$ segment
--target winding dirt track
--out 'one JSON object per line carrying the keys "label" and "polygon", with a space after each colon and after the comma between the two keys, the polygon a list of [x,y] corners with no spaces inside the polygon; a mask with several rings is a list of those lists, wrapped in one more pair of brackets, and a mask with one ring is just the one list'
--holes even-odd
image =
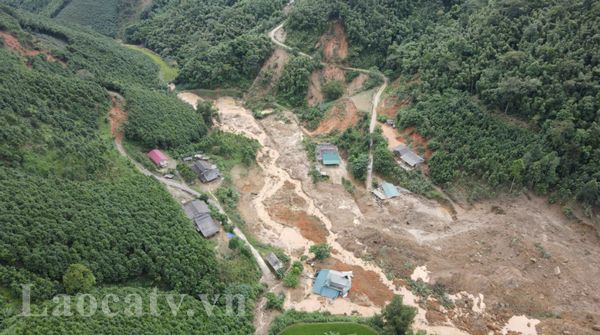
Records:
{"label": "winding dirt track", "polygon": [[[373,97],[372,102],[371,118],[369,130],[370,134],[372,135],[376,129],[377,119],[377,107],[380,103],[381,97],[388,85],[389,79],[381,74],[365,69],[356,68],[321,62],[322,65],[333,65],[345,70],[354,71],[370,75],[383,76],[384,82]],[[289,51],[294,51],[301,56],[313,59],[313,57],[303,52],[296,50],[277,39],[277,33],[283,29],[285,22],[283,22],[270,31],[268,35],[274,44],[279,47]],[[373,140],[371,135],[370,137],[369,144],[369,159],[368,172],[366,182],[366,187],[368,190],[372,189],[373,163]]]}

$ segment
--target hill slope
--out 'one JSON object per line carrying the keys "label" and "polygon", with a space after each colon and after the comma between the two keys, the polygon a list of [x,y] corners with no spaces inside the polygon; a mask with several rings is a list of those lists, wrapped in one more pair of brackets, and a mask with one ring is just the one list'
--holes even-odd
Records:
{"label": "hill slope", "polygon": [[[214,318],[200,320],[215,334],[252,333],[252,300],[255,293],[256,276],[251,273],[243,279],[232,278],[220,269],[227,267],[214,253],[212,243],[201,238],[179,206],[156,180],[140,175],[114,150],[107,120],[110,101],[107,90],[115,90],[133,101],[139,100],[135,108],[140,120],[156,110],[153,100],[173,107],[169,118],[176,123],[183,119],[194,132],[190,146],[206,136],[207,128],[201,116],[171,95],[166,95],[159,83],[157,66],[142,54],[121,46],[108,38],[64,27],[49,20],[0,5],[0,119],[3,125],[0,130],[0,275],[0,300],[20,299],[22,283],[36,283],[31,298],[39,303],[63,292],[62,278],[70,264],[82,263],[92,270],[100,287],[117,284],[127,286],[134,282],[190,294],[220,294],[226,292],[240,293],[249,298],[246,309],[236,319],[223,317],[223,302],[217,302]],[[24,318],[4,318],[4,311],[0,320],[0,334],[5,326],[9,334],[63,332],[68,329],[92,333],[103,331],[115,333],[130,333],[141,329],[124,318],[99,320],[111,325],[106,329],[100,326],[90,327],[87,319],[38,318],[34,325]],[[159,332],[185,334],[190,332],[167,320],[153,320],[161,324],[148,327],[145,333]],[[178,140],[189,134],[174,133],[168,135]],[[134,129],[145,126],[143,122],[129,126]],[[210,139],[219,146],[219,134]],[[139,291],[144,296],[151,291]]]}
{"label": "hill slope", "polygon": [[428,138],[431,147],[435,152],[429,164],[432,179],[441,186],[475,177],[495,188],[515,189],[524,186],[543,194],[552,194],[552,201],[577,199],[587,206],[600,206],[600,74],[599,69],[600,1],[516,1],[502,2],[472,1],[467,2],[422,0],[398,4],[387,0],[358,1],[299,0],[292,11],[287,26],[288,42],[308,51],[313,50],[320,34],[327,30],[331,20],[341,21],[348,34],[350,63],[362,66],[376,66],[395,78],[400,78],[393,93],[400,101],[409,99],[414,105],[398,111],[398,122],[404,128],[415,127],[418,132]]}

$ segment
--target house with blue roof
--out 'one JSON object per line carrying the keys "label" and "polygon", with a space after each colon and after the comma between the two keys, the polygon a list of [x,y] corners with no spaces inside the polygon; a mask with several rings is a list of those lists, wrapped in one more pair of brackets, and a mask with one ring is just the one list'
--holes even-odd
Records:
{"label": "house with blue roof", "polygon": [[347,296],[352,286],[352,282],[353,272],[343,272],[327,269],[323,269],[318,272],[313,284],[313,293],[320,295],[333,300],[340,296],[345,297]]}
{"label": "house with blue roof", "polygon": [[316,159],[324,165],[327,166],[339,166],[341,163],[341,158],[339,154],[338,148],[334,145],[329,143],[323,143],[316,146]]}
{"label": "house with blue roof", "polygon": [[385,200],[392,199],[398,197],[404,193],[410,193],[410,191],[398,186],[392,184],[388,182],[383,181],[380,185],[380,187],[376,189],[372,190],[372,192],[377,198],[381,200]]}

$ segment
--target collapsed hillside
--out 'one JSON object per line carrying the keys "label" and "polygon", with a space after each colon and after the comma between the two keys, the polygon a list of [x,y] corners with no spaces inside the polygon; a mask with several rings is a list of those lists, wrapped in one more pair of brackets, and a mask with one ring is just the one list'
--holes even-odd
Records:
{"label": "collapsed hillside", "polygon": [[574,199],[585,206],[589,216],[600,205],[599,142],[600,79],[597,71],[600,51],[597,42],[600,8],[598,1],[550,2],[513,1],[503,2],[410,1],[401,4],[382,0],[370,2],[305,0],[296,2],[286,25],[287,43],[307,52],[320,52],[319,36],[328,30],[332,22],[341,22],[348,35],[348,63],[363,67],[375,66],[395,78],[400,76],[407,84],[390,93],[402,101],[409,99],[414,105],[396,110],[397,123],[403,128],[414,127],[427,138],[435,152],[428,164],[433,181],[442,186],[465,183],[465,179],[475,179],[496,189],[511,189],[526,187],[563,204],[568,212]]}

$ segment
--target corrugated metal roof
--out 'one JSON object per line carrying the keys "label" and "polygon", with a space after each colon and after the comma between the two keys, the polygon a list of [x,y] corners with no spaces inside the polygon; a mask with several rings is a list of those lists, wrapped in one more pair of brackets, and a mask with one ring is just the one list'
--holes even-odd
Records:
{"label": "corrugated metal roof", "polygon": [[388,199],[391,198],[399,196],[400,194],[396,186],[392,184],[387,182],[383,182],[382,185],[382,189],[385,195]]}
{"label": "corrugated metal roof", "polygon": [[193,219],[198,231],[205,237],[208,238],[218,233],[220,229],[214,222],[209,214],[203,214]]}
{"label": "corrugated metal roof", "polygon": [[209,207],[204,201],[198,200],[194,200],[189,202],[184,205],[184,211],[189,218],[193,219],[197,216],[202,215],[200,214],[210,213],[210,211]]}
{"label": "corrugated metal roof", "polygon": [[394,153],[395,153],[400,156],[401,159],[407,164],[412,167],[414,167],[424,162],[424,159],[418,155],[405,145],[403,144],[394,148]]}
{"label": "corrugated metal roof", "polygon": [[313,293],[332,299],[335,299],[341,295],[345,296],[349,291],[352,284],[351,282],[352,272],[341,272],[333,270],[324,269],[324,270],[319,271],[313,285]]}
{"label": "corrugated metal roof", "polygon": [[269,264],[273,269],[273,270],[278,271],[283,268],[283,264],[274,253],[273,254],[272,252],[267,255],[266,259]]}
{"label": "corrugated metal roof", "polygon": [[147,156],[157,165],[161,166],[162,165],[167,161],[167,157],[161,151],[157,149],[155,149],[148,152]]}
{"label": "corrugated metal roof", "polygon": [[212,236],[216,234],[220,231],[220,227],[215,223],[210,215],[210,209],[208,205],[203,201],[199,200],[194,200],[189,202],[184,205],[184,212],[194,223],[198,232],[200,232],[203,236],[207,238]]}
{"label": "corrugated metal roof", "polygon": [[197,173],[199,177],[202,182],[207,183],[215,180],[220,177],[220,171],[216,167],[216,166],[211,164],[207,161],[199,160],[193,164],[192,169]]}
{"label": "corrugated metal roof", "polygon": [[322,153],[322,163],[325,165],[338,165],[341,163],[341,159],[338,153],[336,152],[332,152],[328,151]]}

